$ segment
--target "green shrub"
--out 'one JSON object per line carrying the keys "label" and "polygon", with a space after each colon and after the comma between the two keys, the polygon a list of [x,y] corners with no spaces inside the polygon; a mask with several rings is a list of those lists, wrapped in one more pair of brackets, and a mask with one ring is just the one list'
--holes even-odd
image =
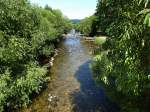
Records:
{"label": "green shrub", "polygon": [[97,82],[102,81],[107,85],[109,85],[110,84],[109,79],[109,74],[110,76],[109,72],[111,71],[111,66],[112,66],[110,61],[108,60],[107,56],[107,52],[101,52],[101,54],[97,55],[94,57],[92,62],[90,66],[91,70],[92,69],[94,77]]}
{"label": "green shrub", "polygon": [[0,74],[0,110],[1,112],[4,111],[4,105],[8,104],[7,103],[8,96],[10,95],[11,91],[9,87],[10,87],[9,84],[11,81],[12,80],[10,76],[10,73],[7,69],[7,72],[6,70],[4,74]]}
{"label": "green shrub", "polygon": [[95,42],[93,42],[97,45],[101,45],[105,43],[106,41],[106,37],[101,37],[103,36],[99,37],[95,37]]}
{"label": "green shrub", "polygon": [[12,92],[11,97],[13,100],[11,101],[11,105],[20,107],[23,105],[23,106],[27,106],[30,102],[30,98],[29,95],[30,95],[34,92],[39,93],[42,87],[42,85],[46,80],[45,81],[46,74],[46,70],[47,72],[46,68],[42,68],[38,66],[36,65],[38,64],[33,63],[25,65],[25,69],[23,73],[19,75],[21,75],[21,77],[17,78],[15,82],[14,80],[12,87],[11,85],[11,89],[13,90],[13,94]]}

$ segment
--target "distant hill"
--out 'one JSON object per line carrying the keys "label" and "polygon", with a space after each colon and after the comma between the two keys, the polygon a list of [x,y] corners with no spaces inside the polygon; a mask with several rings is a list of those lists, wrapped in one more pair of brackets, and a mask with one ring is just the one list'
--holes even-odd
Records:
{"label": "distant hill", "polygon": [[77,24],[82,20],[80,19],[71,19],[71,20],[73,24]]}

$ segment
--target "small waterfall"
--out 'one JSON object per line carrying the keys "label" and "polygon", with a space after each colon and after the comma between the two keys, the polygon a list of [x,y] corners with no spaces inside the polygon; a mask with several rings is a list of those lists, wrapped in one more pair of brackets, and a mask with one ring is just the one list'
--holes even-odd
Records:
{"label": "small waterfall", "polygon": [[74,29],[72,29],[67,35],[67,37],[72,38],[76,38],[80,36],[80,32],[78,32]]}

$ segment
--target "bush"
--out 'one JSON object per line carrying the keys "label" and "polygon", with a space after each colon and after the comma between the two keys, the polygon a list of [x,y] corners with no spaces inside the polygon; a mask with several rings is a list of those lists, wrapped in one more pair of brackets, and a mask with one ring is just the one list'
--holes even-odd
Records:
{"label": "bush", "polygon": [[26,106],[31,102],[30,99],[29,94],[30,96],[33,92],[38,93],[39,93],[42,87],[42,85],[46,80],[45,81],[46,73],[46,68],[42,68],[38,66],[37,65],[36,63],[33,63],[25,65],[25,69],[22,74],[19,75],[22,77],[17,78],[14,82],[13,80],[13,85],[11,87],[12,91],[13,91],[10,97],[10,102],[9,102],[12,107],[17,107]]}
{"label": "bush", "polygon": [[106,37],[101,37],[103,36],[99,37],[96,37],[95,40],[95,44],[97,45],[101,45],[105,43],[106,41]]}
{"label": "bush", "polygon": [[110,85],[109,78],[109,74],[110,76],[109,72],[111,71],[111,65],[112,67],[111,63],[112,64],[108,59],[107,56],[107,52],[101,52],[101,54],[97,55],[93,58],[93,62],[91,63],[90,68],[92,69],[94,77],[97,82],[102,81],[107,85]]}
{"label": "bush", "polygon": [[7,105],[7,99],[11,92],[11,91],[9,87],[9,83],[10,83],[12,79],[11,79],[9,71],[8,70],[6,71],[2,74],[0,74],[0,110],[1,112],[4,111],[4,106]]}

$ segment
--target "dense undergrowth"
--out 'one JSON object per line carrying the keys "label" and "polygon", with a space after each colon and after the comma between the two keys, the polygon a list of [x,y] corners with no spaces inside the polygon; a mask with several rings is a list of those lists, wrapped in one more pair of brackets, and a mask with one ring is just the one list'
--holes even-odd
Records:
{"label": "dense undergrowth", "polygon": [[41,8],[36,6],[32,6],[27,0],[0,0],[0,112],[5,111],[7,109],[11,109],[18,108],[23,106],[27,106],[31,101],[29,96],[33,93],[39,93],[41,89],[43,84],[46,80],[46,75],[47,71],[46,67],[42,67],[39,63],[39,58],[42,56],[46,57],[50,57],[54,53],[55,43],[57,39],[61,38],[62,34],[67,32],[70,29],[71,25],[70,21],[62,15],[61,11],[53,9],[47,6],[45,8]]}

